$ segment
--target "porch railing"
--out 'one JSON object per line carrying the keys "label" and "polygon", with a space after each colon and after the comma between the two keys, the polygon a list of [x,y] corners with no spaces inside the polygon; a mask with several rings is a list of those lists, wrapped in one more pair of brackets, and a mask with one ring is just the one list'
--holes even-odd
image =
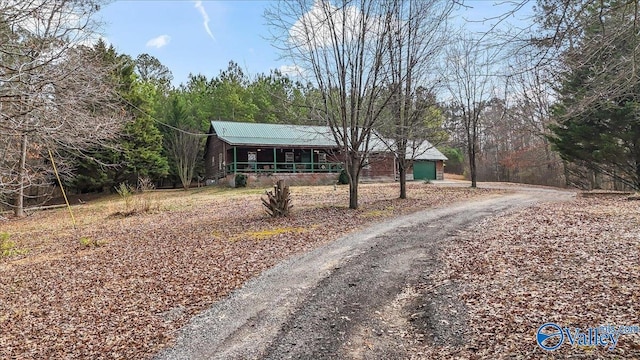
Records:
{"label": "porch railing", "polygon": [[343,163],[336,163],[324,162],[320,163],[302,162],[291,163],[273,162],[235,162],[237,163],[226,164],[226,170],[227,174],[240,173],[324,173],[336,173],[341,171],[343,167]]}

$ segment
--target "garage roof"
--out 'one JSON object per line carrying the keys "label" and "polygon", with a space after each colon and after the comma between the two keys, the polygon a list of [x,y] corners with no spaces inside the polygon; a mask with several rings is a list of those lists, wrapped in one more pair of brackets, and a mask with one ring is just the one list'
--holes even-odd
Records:
{"label": "garage roof", "polygon": [[[406,158],[416,160],[447,160],[449,159],[427,140],[423,140],[415,143],[409,141],[406,148]],[[380,152],[393,151],[390,149],[395,147],[394,141],[390,139],[384,139],[380,137],[375,137],[371,139],[370,148],[372,152]]]}

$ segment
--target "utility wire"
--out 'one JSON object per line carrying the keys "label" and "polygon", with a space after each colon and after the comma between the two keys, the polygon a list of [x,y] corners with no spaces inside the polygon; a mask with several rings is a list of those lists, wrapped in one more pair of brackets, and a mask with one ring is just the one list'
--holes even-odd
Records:
{"label": "utility wire", "polygon": [[144,110],[133,104],[126,99],[121,97],[121,100],[125,103],[141,113],[147,116],[155,122],[166,127],[185,134],[202,137],[207,137],[214,136],[213,134],[199,133],[195,133],[184,130],[171,125],[159,120]]}

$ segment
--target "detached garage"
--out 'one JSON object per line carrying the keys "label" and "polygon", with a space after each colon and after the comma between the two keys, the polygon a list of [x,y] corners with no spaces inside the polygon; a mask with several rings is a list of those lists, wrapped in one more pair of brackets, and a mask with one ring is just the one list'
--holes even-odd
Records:
{"label": "detached garage", "polygon": [[431,161],[425,160],[427,161],[418,161],[414,162],[413,167],[413,173],[414,179],[419,180],[437,180],[436,167],[436,161]]}
{"label": "detached garage", "polygon": [[416,156],[413,162],[413,176],[414,180],[443,180],[444,176],[444,162],[448,158],[434,147],[431,147],[420,154],[421,155]]}

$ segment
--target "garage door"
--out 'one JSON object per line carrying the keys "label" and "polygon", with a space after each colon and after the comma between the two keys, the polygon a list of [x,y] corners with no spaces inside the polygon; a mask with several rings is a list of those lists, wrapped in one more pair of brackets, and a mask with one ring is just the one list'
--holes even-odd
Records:
{"label": "garage door", "polygon": [[413,171],[414,179],[419,180],[436,180],[436,166],[435,162],[431,161],[416,161],[413,165]]}

